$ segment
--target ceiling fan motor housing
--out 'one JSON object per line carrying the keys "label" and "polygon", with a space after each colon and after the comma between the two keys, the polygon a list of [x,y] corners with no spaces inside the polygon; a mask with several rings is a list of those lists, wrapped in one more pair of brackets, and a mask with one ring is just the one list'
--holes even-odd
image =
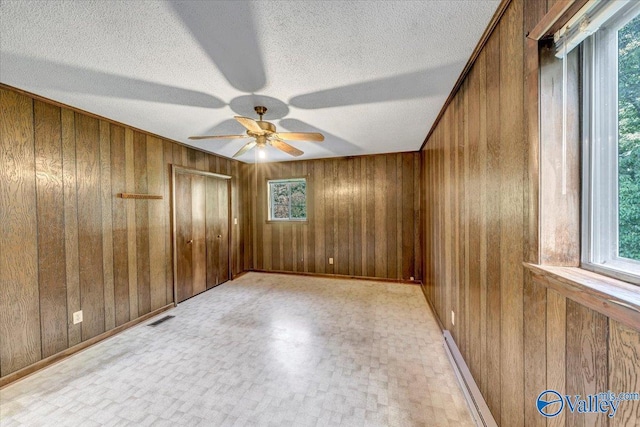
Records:
{"label": "ceiling fan motor housing", "polygon": [[261,128],[265,131],[271,133],[275,133],[276,131],[276,127],[272,123],[265,121],[256,121]]}

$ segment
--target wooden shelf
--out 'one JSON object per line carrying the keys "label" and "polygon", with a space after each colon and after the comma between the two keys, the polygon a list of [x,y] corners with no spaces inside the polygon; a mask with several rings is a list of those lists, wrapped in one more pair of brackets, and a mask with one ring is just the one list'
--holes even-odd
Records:
{"label": "wooden shelf", "polygon": [[163,199],[163,196],[161,195],[142,194],[136,193],[120,193],[119,192],[118,197],[125,199],[155,199],[153,200],[159,199]]}

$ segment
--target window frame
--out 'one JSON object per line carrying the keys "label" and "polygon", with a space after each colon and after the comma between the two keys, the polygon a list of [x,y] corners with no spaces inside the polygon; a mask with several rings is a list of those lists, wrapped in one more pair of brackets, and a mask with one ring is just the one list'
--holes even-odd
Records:
{"label": "window frame", "polygon": [[[309,200],[308,196],[309,186],[309,179],[305,176],[300,177],[280,178],[266,178],[267,196],[267,216],[266,223],[307,223],[309,216]],[[305,186],[305,218],[291,218],[291,198],[289,198],[289,218],[283,219],[273,218],[273,203],[271,189],[271,183],[288,183],[299,182],[304,180]],[[290,189],[289,194],[290,196]]]}
{"label": "window frame", "polygon": [[618,256],[619,242],[619,218],[618,137],[619,133],[618,110],[618,30],[637,17],[640,12],[640,3],[623,10],[611,19],[596,32],[582,43],[582,79],[583,83],[582,122],[583,126],[582,149],[582,231],[581,268],[640,285],[640,261]]}

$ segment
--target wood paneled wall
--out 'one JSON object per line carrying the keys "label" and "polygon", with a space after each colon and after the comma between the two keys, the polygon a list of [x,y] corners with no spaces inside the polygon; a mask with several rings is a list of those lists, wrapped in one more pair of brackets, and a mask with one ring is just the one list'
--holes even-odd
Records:
{"label": "wood paneled wall", "polygon": [[580,304],[564,296],[550,286],[548,278],[527,272],[524,293],[524,353],[525,415],[526,425],[535,426],[581,426],[585,425],[606,426],[636,426],[640,417],[640,401],[622,401],[614,417],[610,418],[603,414],[578,414],[565,410],[557,417],[549,420],[549,424],[537,412],[535,403],[540,391],[553,388],[562,394],[584,396],[610,390],[615,393],[640,391],[640,333],[626,325]]}
{"label": "wood paneled wall", "polygon": [[[424,289],[445,329],[450,330],[496,421],[502,426],[545,425],[548,421],[537,413],[535,403],[536,396],[548,387],[569,394],[585,394],[598,391],[636,391],[640,389],[638,363],[640,336],[637,332],[558,294],[532,279],[523,266],[523,262],[538,262],[538,148],[528,144],[537,137],[538,69],[537,41],[531,56],[526,34],[543,16],[552,2],[533,0],[513,0],[422,150],[422,228],[424,243]],[[594,425],[635,425],[640,406],[627,401],[625,414],[612,420],[598,419]],[[577,416],[548,420],[550,425],[591,425],[595,420]]]}
{"label": "wood paneled wall", "polygon": [[[170,226],[170,163],[232,176],[232,216],[239,219],[239,225],[232,225],[233,275],[242,272],[242,226],[247,223],[242,216],[239,189],[240,163],[211,155],[114,123],[28,96],[5,87],[0,87],[0,376],[5,376],[173,302]],[[163,195],[163,200],[122,199],[116,196],[124,192]],[[83,322],[75,326],[72,321],[72,313],[83,310]]]}
{"label": "wood paneled wall", "polygon": [[[243,188],[251,196],[246,199],[252,205],[246,208],[252,215],[253,232],[246,235],[245,247],[252,247],[254,251],[245,254],[245,269],[314,273],[395,279],[421,278],[421,259],[419,239],[419,153],[397,153],[371,156],[245,165]],[[307,177],[308,223],[267,223],[267,179],[287,178],[292,177]],[[328,263],[329,257],[334,259],[334,265]]]}

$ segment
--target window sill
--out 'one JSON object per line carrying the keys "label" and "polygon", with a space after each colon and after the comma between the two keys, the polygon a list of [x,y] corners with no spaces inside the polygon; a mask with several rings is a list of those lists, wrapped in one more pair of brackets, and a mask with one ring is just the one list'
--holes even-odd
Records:
{"label": "window sill", "polygon": [[308,224],[308,220],[266,220],[265,223],[268,224],[301,224],[305,225]]}
{"label": "window sill", "polygon": [[640,287],[629,283],[576,267],[561,267],[524,263],[525,268],[530,271],[535,282],[552,289],[564,296],[635,329],[640,331]]}

